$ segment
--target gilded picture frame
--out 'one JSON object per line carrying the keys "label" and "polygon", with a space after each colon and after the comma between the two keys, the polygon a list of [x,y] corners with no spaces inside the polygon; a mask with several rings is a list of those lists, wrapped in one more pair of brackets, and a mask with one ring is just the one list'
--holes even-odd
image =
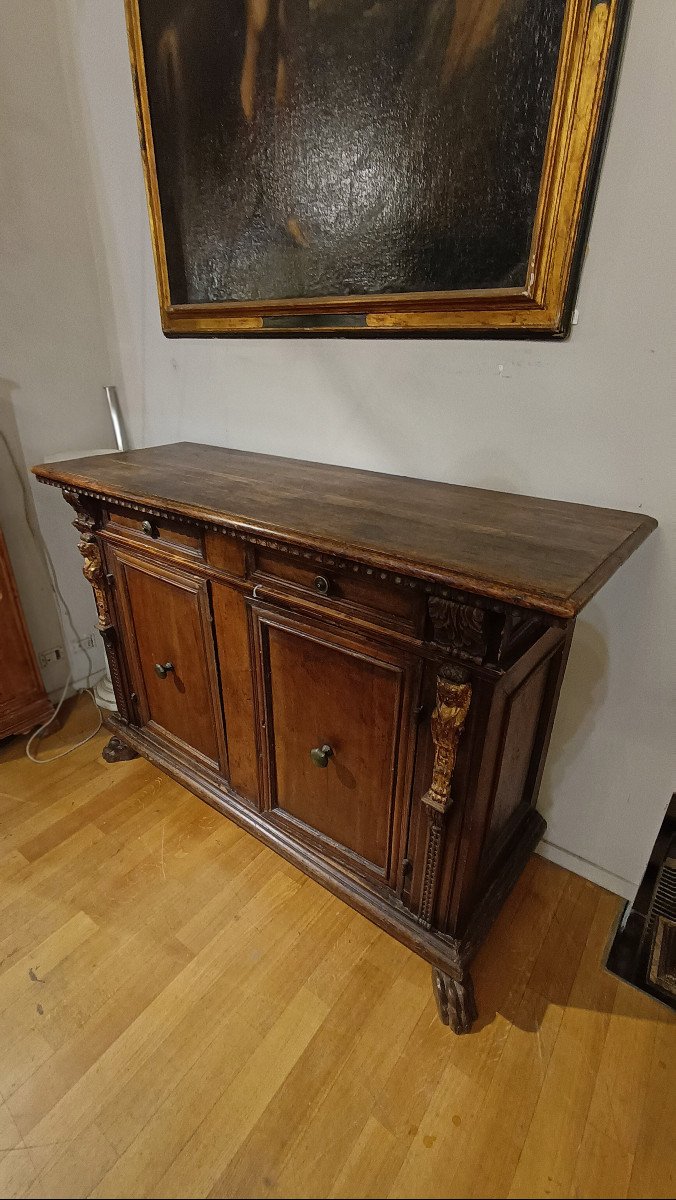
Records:
{"label": "gilded picture frame", "polygon": [[[448,150],[449,169],[436,185],[423,177],[435,156],[429,149],[439,143],[440,82],[435,78],[434,142],[428,142],[413,174],[402,172],[396,154],[378,158],[380,197],[372,203],[378,222],[378,242],[366,291],[351,287],[351,267],[356,278],[365,274],[357,239],[336,248],[333,230],[345,228],[344,212],[332,213],[329,233],[322,241],[320,213],[313,226],[312,204],[301,198],[306,216],[298,220],[293,197],[279,218],[279,202],[273,219],[263,220],[260,211],[269,200],[243,204],[234,222],[230,211],[247,191],[246,172],[236,155],[255,157],[255,139],[267,138],[268,162],[270,140],[277,136],[279,112],[290,106],[288,78],[294,71],[308,95],[309,57],[293,66],[291,0],[125,0],[130,55],[162,327],[166,335],[314,335],[367,336],[371,335],[566,336],[570,328],[579,273],[588,230],[630,0],[537,0],[551,16],[556,57],[547,59],[550,85],[523,63],[520,75],[511,75],[513,94],[505,87],[504,104],[493,102],[490,112],[504,113],[508,100],[514,110],[533,84],[527,107],[513,118],[523,135],[524,113],[534,114],[542,132],[538,149],[536,131],[518,144],[535,147],[521,175],[508,161],[511,156],[503,125],[486,133],[486,106],[477,101],[477,132],[463,132],[464,141],[484,139],[484,163],[494,144],[503,148],[495,173],[513,171],[503,188],[502,209],[492,216],[491,253],[503,274],[496,282],[485,274],[481,224],[487,197],[500,191],[485,184],[485,166],[473,199],[467,200],[471,171],[469,167],[461,213],[476,242],[473,264],[464,269],[483,286],[437,286],[445,269],[444,283],[461,276],[462,232],[453,239],[454,216],[449,201],[448,236],[417,252],[416,239],[422,239],[420,222],[411,224],[412,252],[404,246],[401,270],[398,260],[379,258],[381,244],[387,246],[389,230],[383,225],[382,183],[399,194],[399,205],[419,206],[435,185],[440,189],[440,206],[463,185],[454,181],[452,194],[445,180],[462,157],[455,142]],[[539,41],[528,0],[434,0],[434,20],[446,20],[447,39],[440,73],[454,70],[452,101],[446,99],[447,111],[458,111],[458,97],[470,79],[467,45],[472,45],[478,78],[472,94],[481,97],[490,83],[486,71],[499,70],[500,37],[514,59],[514,48]],[[399,53],[415,59],[416,69],[406,74],[408,92],[417,91],[410,103],[419,114],[428,71],[431,39],[421,48],[420,26],[410,27],[428,0],[385,0],[392,8],[377,20],[389,22],[386,31],[393,39],[400,31],[397,20],[409,22],[404,52],[401,37],[395,42]],[[317,112],[316,95],[313,108],[307,101],[304,114],[288,119],[285,128],[294,130],[293,160],[300,178],[307,176],[310,199],[322,180],[322,152],[329,158],[335,137],[317,138],[306,114]],[[331,38],[333,8],[326,20],[322,57],[311,60],[316,94],[318,73],[325,94],[328,83],[336,89],[336,102],[327,97],[323,128],[338,129],[345,113],[355,111],[357,103],[340,108],[340,57],[326,75],[326,37]],[[335,273],[340,258],[340,288],[326,294],[284,294],[290,264],[302,287],[304,264],[311,263],[314,290]],[[210,169],[185,202],[186,189],[174,181],[187,162],[199,164],[200,140],[212,148]],[[362,225],[368,231],[371,163],[359,162],[358,178],[346,180],[350,196],[357,194]],[[194,95],[211,73],[216,78],[226,118],[218,126],[219,150],[213,151],[213,87],[187,105],[184,93],[192,86]],[[362,29],[382,28],[365,24],[367,15],[384,12],[383,4],[360,8],[361,0],[352,0],[345,19],[353,22],[352,36],[364,44],[367,66],[369,39]],[[296,0],[295,29],[304,31],[313,14],[338,0]],[[268,106],[258,99],[264,93],[264,50],[271,65]],[[524,217],[518,186],[521,178],[533,209]],[[515,243],[515,266],[499,242],[503,217],[505,224],[505,247]],[[197,247],[187,272],[176,268],[177,254],[187,257]],[[204,21],[215,22],[214,37],[204,38]],[[401,107],[403,86],[399,78],[392,92]],[[183,48],[197,20],[202,21],[187,50]],[[214,217],[222,194],[223,227]],[[214,173],[225,162],[223,188]],[[193,46],[209,46],[202,62]],[[264,294],[268,280],[273,280],[275,294]],[[397,291],[399,277],[414,281]],[[411,200],[404,193],[412,185],[418,190]],[[401,227],[391,235],[402,246]],[[387,279],[387,288],[378,291],[378,278]],[[461,39],[457,29],[460,16],[465,21]],[[407,46],[417,41],[415,57]],[[409,134],[405,125],[399,146]],[[202,284],[208,267],[209,287]],[[263,38],[274,44],[274,56]],[[389,58],[382,70],[389,76]],[[523,81],[515,90],[514,79]]]}

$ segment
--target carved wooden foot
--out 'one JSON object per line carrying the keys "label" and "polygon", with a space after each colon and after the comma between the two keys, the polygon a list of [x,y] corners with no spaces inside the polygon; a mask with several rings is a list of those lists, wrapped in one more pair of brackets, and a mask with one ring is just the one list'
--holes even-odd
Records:
{"label": "carved wooden foot", "polygon": [[119,739],[117,736],[112,736],[102,752],[103,759],[108,763],[116,763],[122,761],[132,760],[138,757],[138,753]]}
{"label": "carved wooden foot", "polygon": [[454,1033],[459,1034],[469,1033],[477,1015],[473,984],[470,974],[466,971],[461,982],[433,967],[432,974],[434,992],[440,1019],[443,1024],[450,1026]]}

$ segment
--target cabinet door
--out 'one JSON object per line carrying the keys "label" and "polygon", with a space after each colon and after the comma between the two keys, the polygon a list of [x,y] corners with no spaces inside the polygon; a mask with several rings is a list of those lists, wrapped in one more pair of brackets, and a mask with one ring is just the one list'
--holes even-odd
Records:
{"label": "cabinet door", "polygon": [[224,745],[207,583],[178,569],[138,558],[116,549],[111,555],[117,584],[126,645],[142,724],[177,750],[202,759],[205,766],[221,770],[225,768]]}
{"label": "cabinet door", "polygon": [[272,821],[361,874],[396,887],[398,876],[400,838],[410,784],[408,765],[412,704],[419,674],[416,658],[315,624],[254,608],[267,789],[266,804]]}
{"label": "cabinet door", "polygon": [[53,709],[45,693],[24,619],[4,538],[0,529],[0,739],[10,734],[26,732],[52,714]]}

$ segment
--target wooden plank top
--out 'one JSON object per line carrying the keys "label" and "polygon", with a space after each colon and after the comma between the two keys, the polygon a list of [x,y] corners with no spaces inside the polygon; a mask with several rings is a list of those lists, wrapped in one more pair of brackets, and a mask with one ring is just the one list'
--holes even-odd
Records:
{"label": "wooden plank top", "polygon": [[359,470],[185,442],[36,466],[32,471],[44,482],[165,510],[178,515],[331,553],[350,555],[362,562],[565,617],[574,616],[658,524],[646,515]]}

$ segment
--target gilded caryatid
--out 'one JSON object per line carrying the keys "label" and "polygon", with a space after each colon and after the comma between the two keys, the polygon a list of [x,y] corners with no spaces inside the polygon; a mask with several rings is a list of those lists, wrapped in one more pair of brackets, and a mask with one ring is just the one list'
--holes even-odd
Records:
{"label": "gilded caryatid", "polygon": [[451,803],[451,783],[456,761],[458,741],[467,715],[471,699],[471,685],[466,682],[458,682],[454,672],[450,668],[445,672],[441,672],[438,678],[436,706],[431,719],[431,733],[435,748],[435,757],[432,781],[429,791],[423,796],[423,802],[445,814]]}

